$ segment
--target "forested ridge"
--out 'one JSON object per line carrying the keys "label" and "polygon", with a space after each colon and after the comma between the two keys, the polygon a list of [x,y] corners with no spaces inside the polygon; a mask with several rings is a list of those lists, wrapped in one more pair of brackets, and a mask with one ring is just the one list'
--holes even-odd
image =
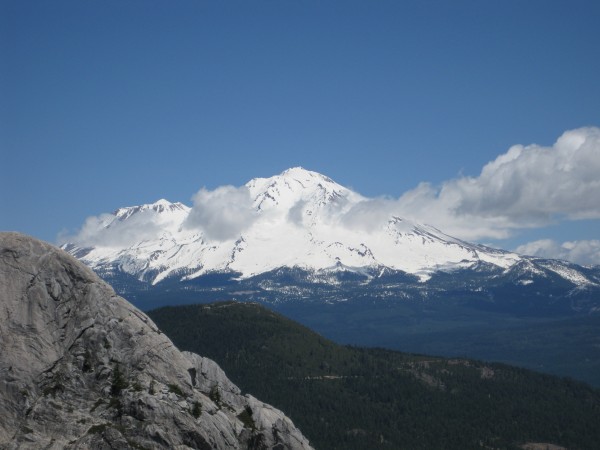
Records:
{"label": "forested ridge", "polygon": [[192,305],[160,308],[149,312],[150,316],[180,349],[192,351],[214,359],[241,389],[283,410],[311,441],[317,449],[459,449],[482,448],[513,449],[530,442],[550,443],[573,449],[595,449],[600,441],[600,391],[582,383],[509,366],[462,359],[451,359],[409,354],[386,350],[341,346],[282,316],[254,303],[223,302],[209,305]]}

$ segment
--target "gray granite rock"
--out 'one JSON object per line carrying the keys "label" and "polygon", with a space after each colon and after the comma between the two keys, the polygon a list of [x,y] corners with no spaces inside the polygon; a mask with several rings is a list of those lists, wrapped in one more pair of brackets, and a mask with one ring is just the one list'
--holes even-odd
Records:
{"label": "gray granite rock", "polygon": [[309,442],[282,412],[248,395],[244,396],[214,361],[186,352],[180,352],[146,315],[120,297],[88,268],[65,252],[50,245],[18,233],[0,233],[0,418],[0,449],[164,449],[311,449]]}

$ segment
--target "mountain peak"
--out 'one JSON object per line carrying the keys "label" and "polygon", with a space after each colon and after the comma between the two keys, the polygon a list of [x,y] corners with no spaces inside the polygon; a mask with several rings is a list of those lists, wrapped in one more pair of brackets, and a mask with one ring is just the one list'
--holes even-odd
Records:
{"label": "mountain peak", "polygon": [[153,203],[152,206],[168,206],[173,205],[173,203],[163,198],[162,198]]}
{"label": "mountain peak", "polygon": [[186,211],[190,209],[190,208],[183,204],[179,202],[173,203],[165,199],[160,199],[152,204],[146,206],[150,206],[150,208],[158,212],[177,211]]}
{"label": "mountain peak", "polygon": [[312,211],[338,198],[353,196],[360,199],[360,196],[334,181],[330,178],[319,173],[299,167],[294,167],[284,171],[280,174],[267,178],[255,178],[246,184],[254,200],[254,205],[259,211],[276,207],[288,210],[298,204],[303,203],[307,204]]}
{"label": "mountain peak", "polygon": [[332,179],[318,172],[308,170],[300,166],[296,166],[288,169],[282,172],[279,176],[284,178],[288,178],[300,180],[319,180],[331,183],[335,183]]}
{"label": "mountain peak", "polygon": [[119,220],[125,220],[138,213],[144,211],[153,211],[160,214],[165,213],[182,211],[187,213],[191,209],[187,206],[179,202],[173,203],[165,199],[160,199],[155,202],[150,204],[145,204],[120,208],[113,213]]}

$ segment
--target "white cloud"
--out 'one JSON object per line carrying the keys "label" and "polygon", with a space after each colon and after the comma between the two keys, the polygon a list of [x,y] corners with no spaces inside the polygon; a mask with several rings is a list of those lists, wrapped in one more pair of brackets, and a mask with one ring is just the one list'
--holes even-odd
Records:
{"label": "white cloud", "polygon": [[439,189],[427,183],[423,183],[399,198],[396,207],[402,215],[429,223],[449,233],[466,239],[505,238],[515,229],[543,226],[561,219],[600,219],[600,128],[588,127],[565,132],[551,148],[533,144],[528,146],[517,145],[484,166],[478,177],[462,177],[444,182]]}
{"label": "white cloud", "polygon": [[339,216],[338,219],[339,223],[350,229],[356,229],[367,232],[372,232],[385,226],[388,220],[393,216],[398,215],[399,210],[398,205],[396,200],[387,198],[376,198],[372,199],[365,199],[353,204],[350,208],[346,208],[343,212],[338,211]]}
{"label": "white cloud", "polygon": [[150,210],[138,212],[130,217],[125,221],[120,221],[112,214],[104,214],[88,217],[79,231],[74,235],[63,234],[57,238],[60,244],[69,242],[82,247],[127,247],[145,239],[154,239],[161,231],[161,226],[158,221],[157,212]]}
{"label": "white cloud", "polygon": [[248,187],[221,186],[212,191],[202,188],[193,198],[193,206],[184,225],[188,228],[197,228],[204,232],[207,238],[221,241],[238,237],[241,233],[252,225],[258,216],[252,205],[252,200]]}
{"label": "white cloud", "polygon": [[527,243],[516,248],[515,251],[522,254],[547,258],[553,258],[567,260],[583,265],[600,265],[600,240],[589,240],[569,241],[561,243],[549,239],[545,239]]}

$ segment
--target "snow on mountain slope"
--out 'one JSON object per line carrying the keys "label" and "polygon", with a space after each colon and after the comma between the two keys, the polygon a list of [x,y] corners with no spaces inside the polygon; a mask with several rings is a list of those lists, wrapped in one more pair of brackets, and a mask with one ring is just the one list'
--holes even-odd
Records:
{"label": "snow on mountain slope", "polygon": [[[309,270],[320,270],[342,267],[348,270],[375,272],[384,267],[417,275],[424,282],[436,271],[467,268],[483,262],[507,269],[524,258],[516,254],[468,243],[447,235],[433,227],[419,224],[394,216],[382,216],[374,206],[372,201],[324,176],[298,167],[287,170],[275,177],[251,179],[243,188],[250,196],[251,220],[235,238],[217,239],[209,237],[201,225],[189,219],[191,213],[202,205],[187,206],[162,200],[152,204],[118,209],[115,213],[88,219],[79,234],[63,245],[65,249],[95,269],[106,271],[122,271],[155,284],[171,276],[190,279],[215,271],[228,271],[240,273],[243,279],[282,267],[297,267]],[[556,273],[562,274],[574,283],[582,281],[575,275],[557,269]]]}

